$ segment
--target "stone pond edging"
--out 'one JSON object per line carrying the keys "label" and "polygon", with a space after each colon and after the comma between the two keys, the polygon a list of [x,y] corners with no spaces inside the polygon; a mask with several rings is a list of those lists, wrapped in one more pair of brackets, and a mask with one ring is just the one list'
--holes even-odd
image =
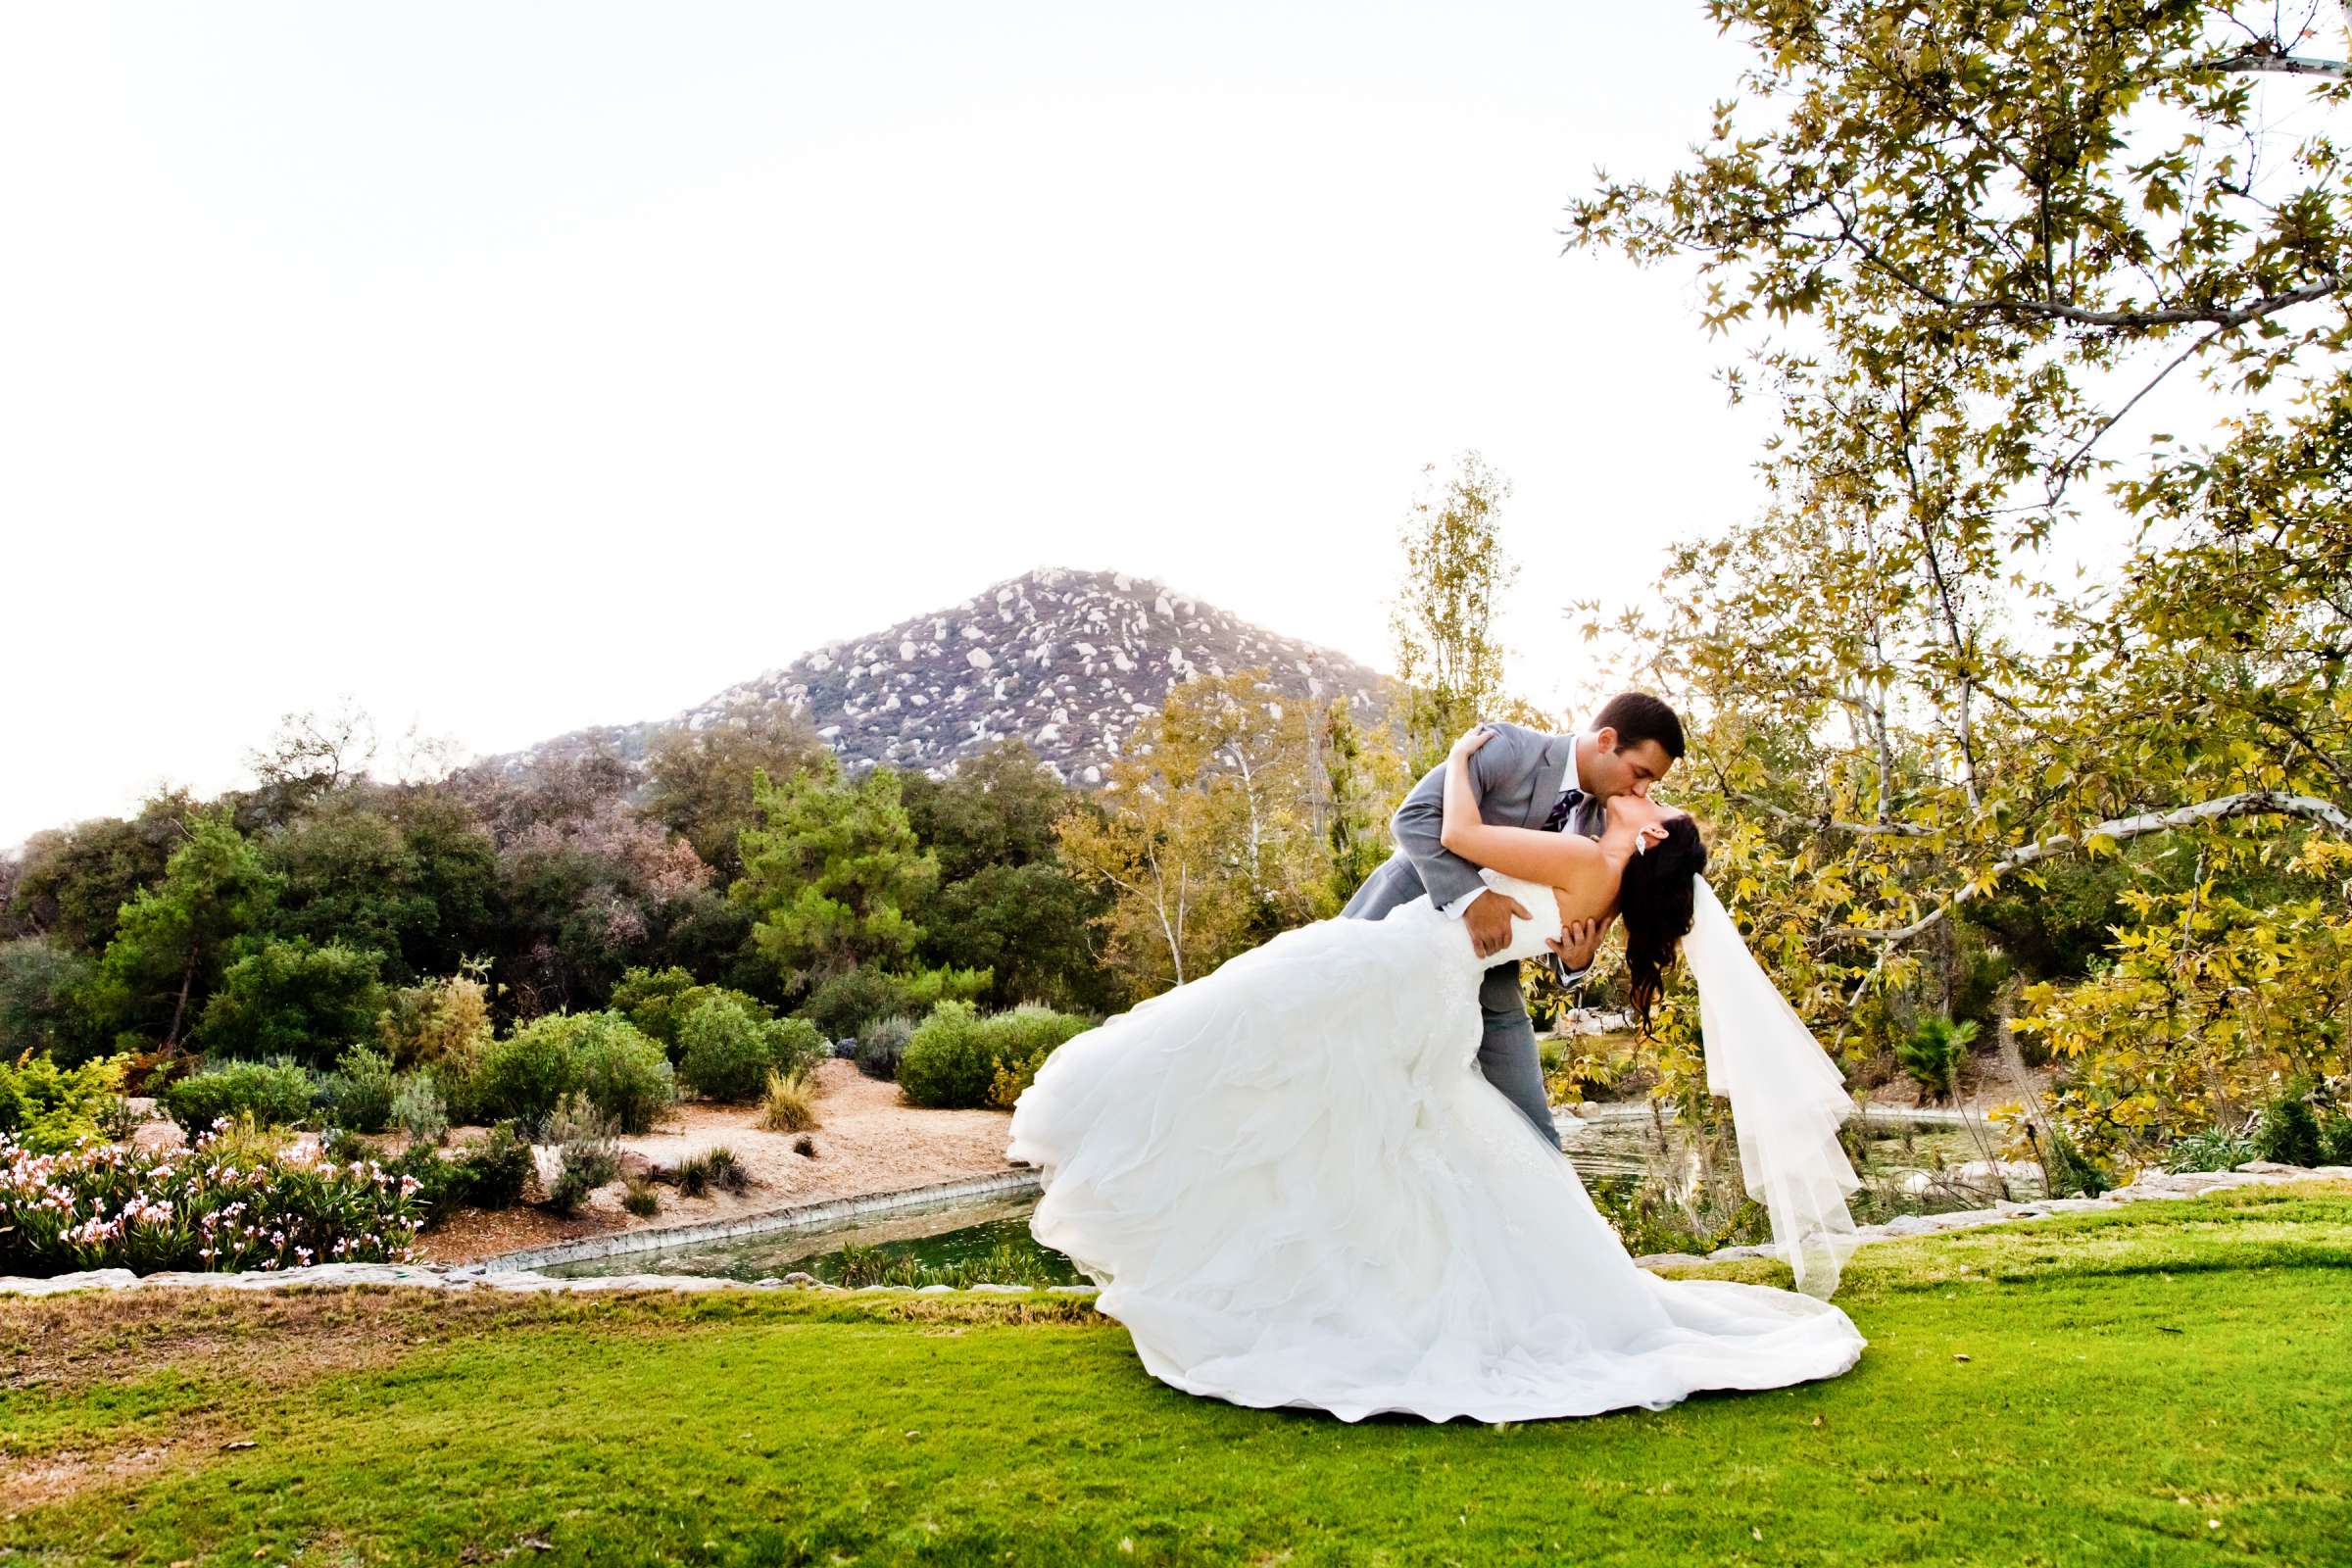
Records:
{"label": "stone pond edging", "polygon": [[[0,1276],[0,1295],[52,1296],[80,1291],[188,1287],[241,1290],[407,1285],[426,1289],[541,1292],[771,1290],[797,1288],[846,1294],[948,1295],[952,1287],[863,1287],[854,1292],[820,1283],[803,1272],[755,1282],[703,1276],[635,1274],[554,1279],[530,1267],[447,1266],[408,1263],[330,1263],[278,1271],[215,1272],[168,1271],[141,1276],[122,1267],[44,1277]],[[2151,1174],[2101,1197],[2002,1203],[1990,1208],[1931,1215],[1912,1215],[1856,1230],[1861,1245],[2065,1214],[2118,1210],[2137,1201],[2191,1199],[2217,1190],[2317,1179],[2352,1182],[2352,1166],[2302,1168],[2255,1160],[2229,1172]],[[1702,1257],[1685,1253],[1649,1254],[1636,1260],[1643,1267],[1658,1268],[1773,1255],[1771,1246],[1724,1248]],[[908,1195],[972,1196],[939,1191],[963,1184],[946,1183],[879,1197],[900,1199],[893,1207],[910,1206]],[[968,1288],[978,1293],[1030,1295],[1032,1286],[982,1283]],[[661,1233],[665,1247],[689,1230],[718,1236],[743,1233],[698,1225]],[[1046,1286],[1052,1294],[1092,1296],[1096,1286]],[[762,1217],[749,1214],[712,1225],[746,1225]],[[771,1217],[791,1210],[769,1211],[767,1229],[785,1228]],[[1009,1184],[989,1191],[1014,1191]]]}
{"label": "stone pond edging", "polygon": [[[2194,1198],[2217,1190],[2317,1179],[2352,1182],[2352,1166],[2299,1167],[2254,1160],[2222,1172],[2145,1173],[2132,1184],[2095,1198],[2047,1199],[2023,1202],[2003,1200],[1988,1208],[1902,1216],[1878,1224],[1856,1228],[1856,1242],[1863,1245],[2072,1213],[2113,1211],[2138,1201]],[[1646,1254],[1636,1261],[1642,1266],[1654,1268],[1770,1256],[1777,1250],[1770,1245],[1722,1248],[1702,1256],[1685,1253]]]}
{"label": "stone pond edging", "polygon": [[467,1264],[449,1265],[450,1273],[463,1275],[522,1270],[772,1232],[807,1229],[838,1221],[957,1200],[1034,1192],[1042,1186],[1041,1174],[1033,1169],[1017,1168],[972,1177],[956,1178],[916,1187],[761,1209],[687,1225],[644,1227],[496,1254]]}

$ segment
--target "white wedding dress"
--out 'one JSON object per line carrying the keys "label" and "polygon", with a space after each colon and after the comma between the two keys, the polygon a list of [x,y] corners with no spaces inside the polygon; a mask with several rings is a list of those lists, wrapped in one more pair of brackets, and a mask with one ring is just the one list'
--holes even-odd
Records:
{"label": "white wedding dress", "polygon": [[[1664,1408],[1700,1390],[1760,1390],[1839,1375],[1866,1344],[1844,1311],[1811,1296],[1730,1282],[1664,1280],[1637,1267],[1568,1163],[1478,1071],[1479,981],[1488,962],[1539,954],[1560,926],[1551,890],[1486,873],[1533,912],[1495,960],[1475,957],[1465,926],[1419,899],[1377,921],[1330,919],[1294,930],[1067,1043],[1051,1055],[1013,1112],[1008,1157],[1041,1167],[1047,1184],[1030,1228],[1102,1286],[1099,1308],[1127,1326],[1146,1370],[1179,1389],[1247,1405],[1315,1407],[1351,1422],[1381,1411],[1491,1421],[1575,1416],[1633,1406]],[[1833,1285],[1851,1172],[1834,1147],[1844,1093],[1810,1036],[1794,1025],[1819,1070],[1793,1057],[1728,1084],[1714,1069],[1719,1038],[1750,1027],[1708,995],[1710,974],[1726,973],[1725,931],[1749,971],[1754,964],[1703,882],[1700,919],[1684,948],[1701,981],[1712,1082],[1732,1094],[1749,1190],[1767,1202],[1809,1290]],[[1754,1010],[1794,1016],[1777,994],[1738,998]],[[1750,1151],[1746,1118],[1778,1127]]]}

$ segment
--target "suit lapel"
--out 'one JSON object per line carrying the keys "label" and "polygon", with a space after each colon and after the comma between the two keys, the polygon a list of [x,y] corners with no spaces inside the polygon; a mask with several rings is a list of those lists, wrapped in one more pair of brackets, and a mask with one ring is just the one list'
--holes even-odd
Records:
{"label": "suit lapel", "polygon": [[1542,830],[1560,792],[1574,742],[1571,736],[1553,735],[1546,738],[1535,770],[1534,787],[1522,823],[1525,828]]}

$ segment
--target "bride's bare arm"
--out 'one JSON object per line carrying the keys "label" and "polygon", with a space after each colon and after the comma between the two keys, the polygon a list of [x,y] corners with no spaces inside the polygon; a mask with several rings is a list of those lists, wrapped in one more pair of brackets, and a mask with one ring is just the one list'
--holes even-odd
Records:
{"label": "bride's bare arm", "polygon": [[1580,835],[1488,825],[1480,818],[1477,794],[1470,775],[1469,757],[1489,739],[1489,732],[1474,731],[1457,742],[1449,755],[1445,785],[1441,842],[1446,850],[1500,873],[1560,888],[1582,881],[1603,868],[1599,844]]}

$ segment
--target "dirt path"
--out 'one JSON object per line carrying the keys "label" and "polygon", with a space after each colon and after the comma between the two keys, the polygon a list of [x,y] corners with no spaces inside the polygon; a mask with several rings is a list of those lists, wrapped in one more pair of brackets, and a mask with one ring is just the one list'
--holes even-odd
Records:
{"label": "dirt path", "polygon": [[438,1263],[470,1262],[497,1252],[620,1231],[700,1223],[747,1211],[908,1188],[1011,1168],[1004,1157],[1010,1116],[996,1110],[925,1110],[906,1105],[896,1085],[867,1078],[847,1060],[831,1059],[818,1065],[818,1126],[810,1135],[814,1157],[793,1153],[794,1134],[769,1132],[758,1125],[758,1107],[685,1102],[653,1134],[619,1140],[623,1151],[663,1166],[721,1145],[735,1152],[755,1181],[749,1192],[689,1199],[661,1186],[662,1210],[646,1219],[621,1209],[618,1185],[597,1191],[581,1214],[568,1220],[529,1207],[495,1213],[467,1212],[418,1239],[419,1258]]}

